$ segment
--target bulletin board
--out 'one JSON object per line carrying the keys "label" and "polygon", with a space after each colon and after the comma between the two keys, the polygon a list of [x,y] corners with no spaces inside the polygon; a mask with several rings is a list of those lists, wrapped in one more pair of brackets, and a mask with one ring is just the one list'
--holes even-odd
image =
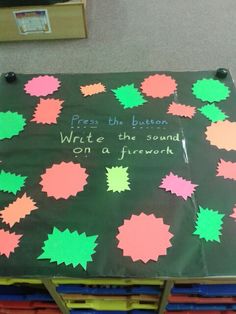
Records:
{"label": "bulletin board", "polygon": [[130,277],[157,278],[224,276],[234,276],[236,255],[236,208],[236,124],[235,89],[230,73],[223,79],[215,78],[215,71],[195,72],[149,72],[90,74],[18,74],[14,82],[8,83],[2,74],[0,87],[0,276],[57,277]]}

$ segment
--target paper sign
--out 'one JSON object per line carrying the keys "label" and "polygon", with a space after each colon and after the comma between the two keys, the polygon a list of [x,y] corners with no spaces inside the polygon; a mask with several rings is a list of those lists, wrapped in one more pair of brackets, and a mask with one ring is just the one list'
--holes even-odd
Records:
{"label": "paper sign", "polygon": [[203,207],[199,206],[199,210],[200,210],[197,214],[197,219],[195,228],[194,235],[198,235],[200,239],[204,239],[207,241],[215,241],[220,242],[220,238],[223,221],[222,220],[224,216],[224,214],[220,214],[218,211],[206,208],[201,208]]}
{"label": "paper sign", "polygon": [[6,231],[2,229],[0,229],[0,255],[5,255],[8,259],[10,255],[10,254],[14,252],[15,250],[19,245],[20,239],[23,236],[20,234],[15,234],[15,232],[10,233],[9,231]]}
{"label": "paper sign", "polygon": [[55,262],[59,265],[63,263],[67,266],[71,265],[74,267],[81,265],[85,271],[87,268],[87,263],[92,261],[92,256],[95,252],[95,248],[97,245],[96,240],[98,236],[96,235],[92,236],[88,236],[84,233],[80,234],[76,231],[71,232],[71,231],[67,229],[63,231],[61,231],[54,226],[53,233],[48,235],[48,240],[44,241],[43,252],[37,259],[50,259],[50,263]]}
{"label": "paper sign", "polygon": [[81,93],[82,93],[84,97],[89,96],[96,94],[98,94],[106,91],[106,89],[104,85],[100,82],[101,83],[92,84],[90,85],[80,86]]}
{"label": "paper sign", "polygon": [[51,98],[45,99],[40,98],[40,101],[36,107],[33,117],[34,118],[30,121],[33,121],[37,123],[48,124],[56,124],[62,109],[63,100]]}
{"label": "paper sign", "polygon": [[17,223],[27,215],[29,215],[33,210],[37,209],[36,204],[33,200],[33,199],[26,195],[26,192],[22,197],[18,197],[14,202],[10,204],[6,207],[0,213],[0,215],[4,223],[9,224],[11,228],[15,223]]}
{"label": "paper sign", "polygon": [[47,96],[50,94],[52,94],[60,88],[61,83],[56,77],[47,75],[40,76],[36,77],[35,77],[27,82],[24,87],[25,92],[31,96],[35,96],[39,97],[43,96]]}
{"label": "paper sign", "polygon": [[13,173],[7,172],[6,172],[3,170],[1,170],[0,175],[0,191],[16,194],[19,190],[20,191],[23,186],[24,186],[26,178],[28,178],[25,176],[17,175]]}
{"label": "paper sign", "polygon": [[122,166],[118,167],[106,168],[107,172],[107,181],[108,187],[107,191],[118,192],[122,192],[130,189],[129,184],[130,186],[128,171],[128,167],[123,167]]}
{"label": "paper sign", "polygon": [[43,33],[50,33],[51,31],[50,23],[48,14],[47,10],[43,9],[30,9],[32,10],[27,10],[13,11],[14,16],[18,27],[19,33],[22,35],[34,34]]}
{"label": "paper sign", "polygon": [[194,184],[190,181],[185,179],[170,172],[166,177],[162,179],[162,182],[160,186],[159,187],[171,192],[171,193],[181,197],[185,199],[183,200],[187,200],[188,197],[191,197],[195,190],[195,188],[199,185]]}
{"label": "paper sign", "polygon": [[125,109],[130,108],[136,107],[142,105],[147,102],[137,88],[134,87],[134,84],[130,84],[130,85],[121,86],[121,87],[112,90],[118,100]]}
{"label": "paper sign", "polygon": [[26,121],[24,117],[20,114],[16,112],[6,111],[8,112],[0,112],[0,140],[7,139],[9,139],[16,135],[18,135],[24,128],[26,124]]}
{"label": "paper sign", "polygon": [[55,164],[50,168],[46,169],[45,173],[41,177],[42,179],[40,183],[42,187],[42,191],[47,193],[47,197],[53,197],[56,199],[67,199],[71,196],[76,196],[77,193],[83,191],[84,187],[87,183],[87,179],[88,175],[85,168],[82,168],[79,163],[67,162],[62,162],[59,164]]}
{"label": "paper sign", "polygon": [[206,130],[206,139],[211,142],[209,143],[212,145],[216,146],[220,149],[224,149],[228,151],[232,150],[236,150],[236,135],[235,137],[236,131],[236,122],[231,122],[227,120],[224,121],[219,121],[208,126]]}
{"label": "paper sign", "polygon": [[142,213],[139,215],[132,215],[130,219],[125,219],[123,225],[118,228],[119,232],[117,238],[119,241],[118,247],[122,250],[124,256],[129,256],[134,262],[140,260],[146,263],[151,260],[157,261],[161,255],[167,255],[167,249],[172,246],[170,239],[174,236],[169,231],[170,226],[165,224],[164,223],[162,218],[156,218],[153,214],[149,215]]}
{"label": "paper sign", "polygon": [[151,97],[156,98],[161,98],[168,97],[175,92],[177,88],[177,84],[175,80],[170,76],[163,74],[156,74],[148,77],[144,79],[144,80],[141,84],[141,89],[144,94]]}
{"label": "paper sign", "polygon": [[221,158],[217,166],[217,176],[222,176],[226,179],[229,179],[236,180],[236,162],[225,161],[222,159]]}
{"label": "paper sign", "polygon": [[200,107],[199,110],[202,114],[212,122],[222,121],[228,118],[228,116],[219,108],[214,104],[207,104],[207,105]]}
{"label": "paper sign", "polygon": [[191,119],[195,114],[196,112],[196,108],[192,106],[182,104],[178,104],[174,102],[173,101],[171,105],[170,103],[167,113],[169,114],[173,114],[171,115],[177,116],[189,118]]}
{"label": "paper sign", "polygon": [[211,79],[203,78],[205,79],[198,80],[193,84],[192,91],[194,96],[199,99],[203,101],[206,101],[211,103],[215,102],[219,102],[228,98],[230,94],[230,91],[228,87],[223,83],[218,80],[209,78]]}

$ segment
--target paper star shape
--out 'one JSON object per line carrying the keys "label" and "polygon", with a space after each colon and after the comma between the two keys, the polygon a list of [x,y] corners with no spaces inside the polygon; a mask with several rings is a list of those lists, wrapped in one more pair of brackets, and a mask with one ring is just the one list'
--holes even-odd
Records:
{"label": "paper star shape", "polygon": [[170,226],[165,224],[164,223],[162,218],[156,218],[154,214],[148,215],[142,213],[139,215],[132,215],[130,219],[125,219],[123,225],[118,228],[119,232],[117,238],[119,242],[118,246],[123,252],[123,256],[129,256],[134,261],[140,260],[146,263],[151,260],[158,261],[159,257],[167,254],[167,249],[172,246],[170,240],[173,236],[169,231]]}
{"label": "paper star shape", "polygon": [[59,266],[59,264],[64,263],[66,266],[71,265],[74,267],[81,265],[85,271],[87,268],[87,263],[92,261],[92,256],[95,252],[95,248],[97,245],[96,240],[98,236],[97,235],[91,236],[86,236],[85,232],[80,234],[76,231],[71,232],[68,228],[63,231],[61,231],[54,226],[53,233],[48,235],[48,239],[44,242],[43,253],[36,259],[50,259],[50,262],[56,262]]}
{"label": "paper star shape", "polygon": [[59,164],[55,164],[50,168],[46,169],[45,173],[41,175],[41,180],[40,184],[42,187],[42,191],[47,193],[48,197],[53,197],[56,199],[67,199],[71,196],[76,196],[77,193],[83,191],[84,187],[87,183],[87,179],[88,175],[85,168],[81,167],[80,163],[66,162],[62,162]]}
{"label": "paper star shape", "polygon": [[129,184],[130,186],[128,171],[128,167],[116,166],[117,167],[107,168],[106,167],[107,173],[107,181],[108,187],[107,191],[120,192],[122,192],[130,189]]}
{"label": "paper star shape", "polygon": [[201,208],[203,207],[199,206],[199,210],[200,210],[197,214],[197,219],[195,228],[194,235],[198,235],[200,239],[204,239],[207,241],[215,241],[220,242],[220,238],[223,221],[222,220],[224,216],[224,214],[220,214],[218,211],[206,208]]}

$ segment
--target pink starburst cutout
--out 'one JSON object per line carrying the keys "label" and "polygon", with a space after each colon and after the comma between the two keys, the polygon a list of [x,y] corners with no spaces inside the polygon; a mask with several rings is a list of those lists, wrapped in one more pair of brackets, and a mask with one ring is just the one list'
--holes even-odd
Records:
{"label": "pink starburst cutout", "polygon": [[148,77],[144,79],[144,80],[141,84],[141,89],[143,93],[144,94],[153,98],[162,98],[167,97],[174,93],[175,92],[177,88],[177,84],[175,80],[170,76],[163,74],[156,74]]}
{"label": "pink starburst cutout", "polygon": [[85,168],[82,168],[79,163],[67,162],[62,162],[59,164],[55,164],[50,168],[46,169],[45,173],[41,175],[42,180],[41,180],[40,184],[42,187],[42,191],[47,193],[48,197],[53,197],[56,199],[67,199],[71,196],[76,196],[77,193],[83,191],[84,187],[87,183],[87,179],[88,175]]}
{"label": "pink starburst cutout", "polygon": [[169,231],[169,225],[165,225],[162,218],[156,218],[154,214],[148,215],[142,213],[139,215],[132,215],[130,219],[125,219],[123,225],[118,228],[119,232],[117,238],[119,241],[118,248],[122,249],[124,256],[129,256],[134,261],[140,260],[146,263],[151,260],[157,261],[161,255],[167,255],[167,249],[172,246],[170,239],[174,236]]}
{"label": "pink starburst cutout", "polygon": [[185,201],[189,196],[190,198],[195,191],[195,190],[198,185],[192,183],[192,182],[170,172],[167,176],[162,179],[162,182],[160,186],[159,187],[166,190],[166,191],[170,191],[171,193],[183,198]]}
{"label": "pink starburst cutout", "polygon": [[34,77],[25,84],[24,89],[26,93],[32,96],[38,96],[36,97],[46,96],[53,93],[58,90],[61,84],[61,83],[56,77],[47,75],[43,75],[43,76]]}

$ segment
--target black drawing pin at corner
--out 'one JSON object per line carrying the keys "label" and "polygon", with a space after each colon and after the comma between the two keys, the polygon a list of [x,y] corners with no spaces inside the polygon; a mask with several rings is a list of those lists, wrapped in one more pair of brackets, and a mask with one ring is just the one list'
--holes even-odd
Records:
{"label": "black drawing pin at corner", "polygon": [[9,83],[15,82],[17,78],[16,74],[14,73],[16,72],[7,72],[5,75],[5,80]]}
{"label": "black drawing pin at corner", "polygon": [[216,76],[217,78],[222,79],[226,78],[228,74],[228,70],[225,68],[218,68],[216,71]]}

